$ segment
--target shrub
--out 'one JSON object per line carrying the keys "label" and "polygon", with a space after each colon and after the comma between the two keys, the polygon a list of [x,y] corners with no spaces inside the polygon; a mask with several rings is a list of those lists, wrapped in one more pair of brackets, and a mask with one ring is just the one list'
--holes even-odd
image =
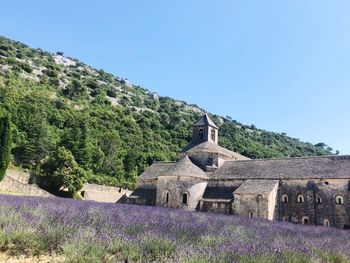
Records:
{"label": "shrub", "polygon": [[109,87],[106,92],[107,94],[107,96],[111,97],[116,98],[117,94],[116,90],[114,89],[116,88],[110,87]]}
{"label": "shrub", "polygon": [[69,193],[73,196],[81,189],[86,181],[87,176],[85,170],[79,167],[74,158],[71,152],[67,150],[63,147],[59,147],[53,156],[47,158],[43,160],[40,167],[41,175],[45,177],[46,182],[53,191],[58,191],[67,188]]}
{"label": "shrub", "polygon": [[28,63],[20,63],[19,65],[21,68],[22,69],[26,72],[29,73],[31,73],[33,69],[32,68]]}

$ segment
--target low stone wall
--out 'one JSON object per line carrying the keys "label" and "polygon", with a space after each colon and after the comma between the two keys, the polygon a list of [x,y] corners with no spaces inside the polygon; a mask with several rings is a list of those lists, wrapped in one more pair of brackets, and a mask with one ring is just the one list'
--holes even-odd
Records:
{"label": "low stone wall", "polygon": [[124,195],[129,196],[132,192],[128,190],[117,187],[106,186],[86,183],[82,189],[81,192],[82,197],[86,200],[88,200],[100,202],[106,202],[115,203],[119,201]]}
{"label": "low stone wall", "polygon": [[33,184],[29,184],[30,175],[27,173],[12,170],[8,170],[4,178],[0,183],[0,191],[2,191],[11,194],[11,193],[16,194],[32,196],[50,197],[54,197],[55,196],[45,191],[37,186]]}

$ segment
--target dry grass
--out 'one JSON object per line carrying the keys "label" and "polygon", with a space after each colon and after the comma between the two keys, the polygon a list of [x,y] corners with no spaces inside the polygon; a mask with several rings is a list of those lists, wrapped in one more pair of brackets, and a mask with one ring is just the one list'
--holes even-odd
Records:
{"label": "dry grass", "polygon": [[55,263],[59,263],[64,262],[64,258],[62,256],[58,255],[50,255],[30,256],[24,255],[16,256],[10,255],[6,253],[1,252],[0,255],[0,262],[9,263]]}

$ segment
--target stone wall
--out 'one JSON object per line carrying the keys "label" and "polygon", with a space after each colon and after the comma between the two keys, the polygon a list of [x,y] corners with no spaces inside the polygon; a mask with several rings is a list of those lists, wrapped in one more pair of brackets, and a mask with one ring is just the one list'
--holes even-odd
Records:
{"label": "stone wall", "polygon": [[146,198],[141,196],[130,196],[126,198],[124,197],[121,198],[123,199],[120,199],[121,202],[125,204],[136,205],[155,205]]}
{"label": "stone wall", "polygon": [[50,197],[54,197],[55,196],[51,194],[38,187],[37,185],[33,184],[29,184],[30,179],[30,175],[27,173],[11,170],[7,170],[6,175],[2,181],[0,183],[0,191],[11,194],[16,194],[32,196]]}
{"label": "stone wall", "polygon": [[[303,223],[303,219],[307,218],[307,224],[323,225],[327,220],[330,225],[340,228],[350,226],[350,206],[349,181],[345,179],[318,179],[314,180],[283,180],[279,192],[279,214],[278,219],[299,223]],[[343,204],[336,204],[336,196],[341,196],[343,200]],[[288,203],[283,199],[283,195],[288,196]],[[298,201],[298,196],[303,196],[303,202]]]}
{"label": "stone wall", "polygon": [[[167,207],[180,208],[192,210],[196,209],[199,201],[202,197],[207,186],[207,182],[202,179],[197,179],[189,177],[179,177],[163,176],[158,178],[157,193],[157,198],[156,202],[157,206]],[[187,204],[183,204],[183,194],[187,194]],[[166,196],[168,192],[168,203]]]}
{"label": "stone wall", "polygon": [[128,197],[131,193],[131,191],[117,187],[106,186],[102,185],[92,184],[86,183],[83,187],[81,191],[81,194],[84,199],[87,200],[95,201],[100,202],[106,202],[115,203],[119,201],[124,195]]}
{"label": "stone wall", "polygon": [[[239,180],[231,179],[219,180],[211,179],[207,182],[200,179],[196,179],[189,177],[180,177],[162,176],[156,181],[144,182],[138,186],[147,192],[144,196],[149,196],[147,190],[152,189],[156,192],[154,195],[156,199],[154,203],[141,196],[137,196],[128,198],[127,203],[134,204],[144,204],[187,209],[218,213],[243,215],[244,216],[262,217],[272,220],[285,220],[290,222],[323,225],[327,223],[331,226],[342,228],[350,228],[350,184],[348,179],[333,179],[293,180],[280,180],[279,185],[268,193],[252,195],[247,194],[237,195],[233,195],[234,190],[224,198],[218,197],[220,194],[212,198],[204,198],[203,195],[207,186],[214,188],[229,187],[238,188],[246,180]],[[188,206],[182,203],[182,197],[183,193],[188,193]],[[336,198],[338,196],[342,198],[342,204],[336,204]],[[169,201],[167,204],[164,199],[167,192],[169,192]],[[303,201],[299,202],[298,197],[302,195]],[[283,198],[285,194],[288,199],[286,203]]]}
{"label": "stone wall", "polygon": [[210,200],[205,199],[200,201],[198,209],[199,210],[205,212],[219,213],[226,214],[232,214],[232,201],[216,199]]}
{"label": "stone wall", "polygon": [[[268,219],[273,220],[275,204],[276,202],[273,198],[277,196],[273,192],[269,194],[263,194],[255,195],[245,194],[243,195],[239,194],[235,195],[235,197],[232,208],[234,214],[239,215],[250,217],[256,217]],[[276,191],[277,194],[277,188]]]}

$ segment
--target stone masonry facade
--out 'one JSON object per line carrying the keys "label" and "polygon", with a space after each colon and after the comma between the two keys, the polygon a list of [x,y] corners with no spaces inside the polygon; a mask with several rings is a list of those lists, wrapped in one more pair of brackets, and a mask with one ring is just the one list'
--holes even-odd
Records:
{"label": "stone masonry facade", "polygon": [[252,160],[238,153],[233,152],[218,145],[218,128],[206,113],[200,120],[193,125],[193,142],[180,152],[177,162],[154,162],[138,179],[138,186],[132,194],[121,199],[122,203],[168,207],[207,212],[239,215],[249,217],[258,217],[270,220],[288,221],[298,224],[308,224],[330,226],[346,229],[350,229],[350,156],[326,156]]}

